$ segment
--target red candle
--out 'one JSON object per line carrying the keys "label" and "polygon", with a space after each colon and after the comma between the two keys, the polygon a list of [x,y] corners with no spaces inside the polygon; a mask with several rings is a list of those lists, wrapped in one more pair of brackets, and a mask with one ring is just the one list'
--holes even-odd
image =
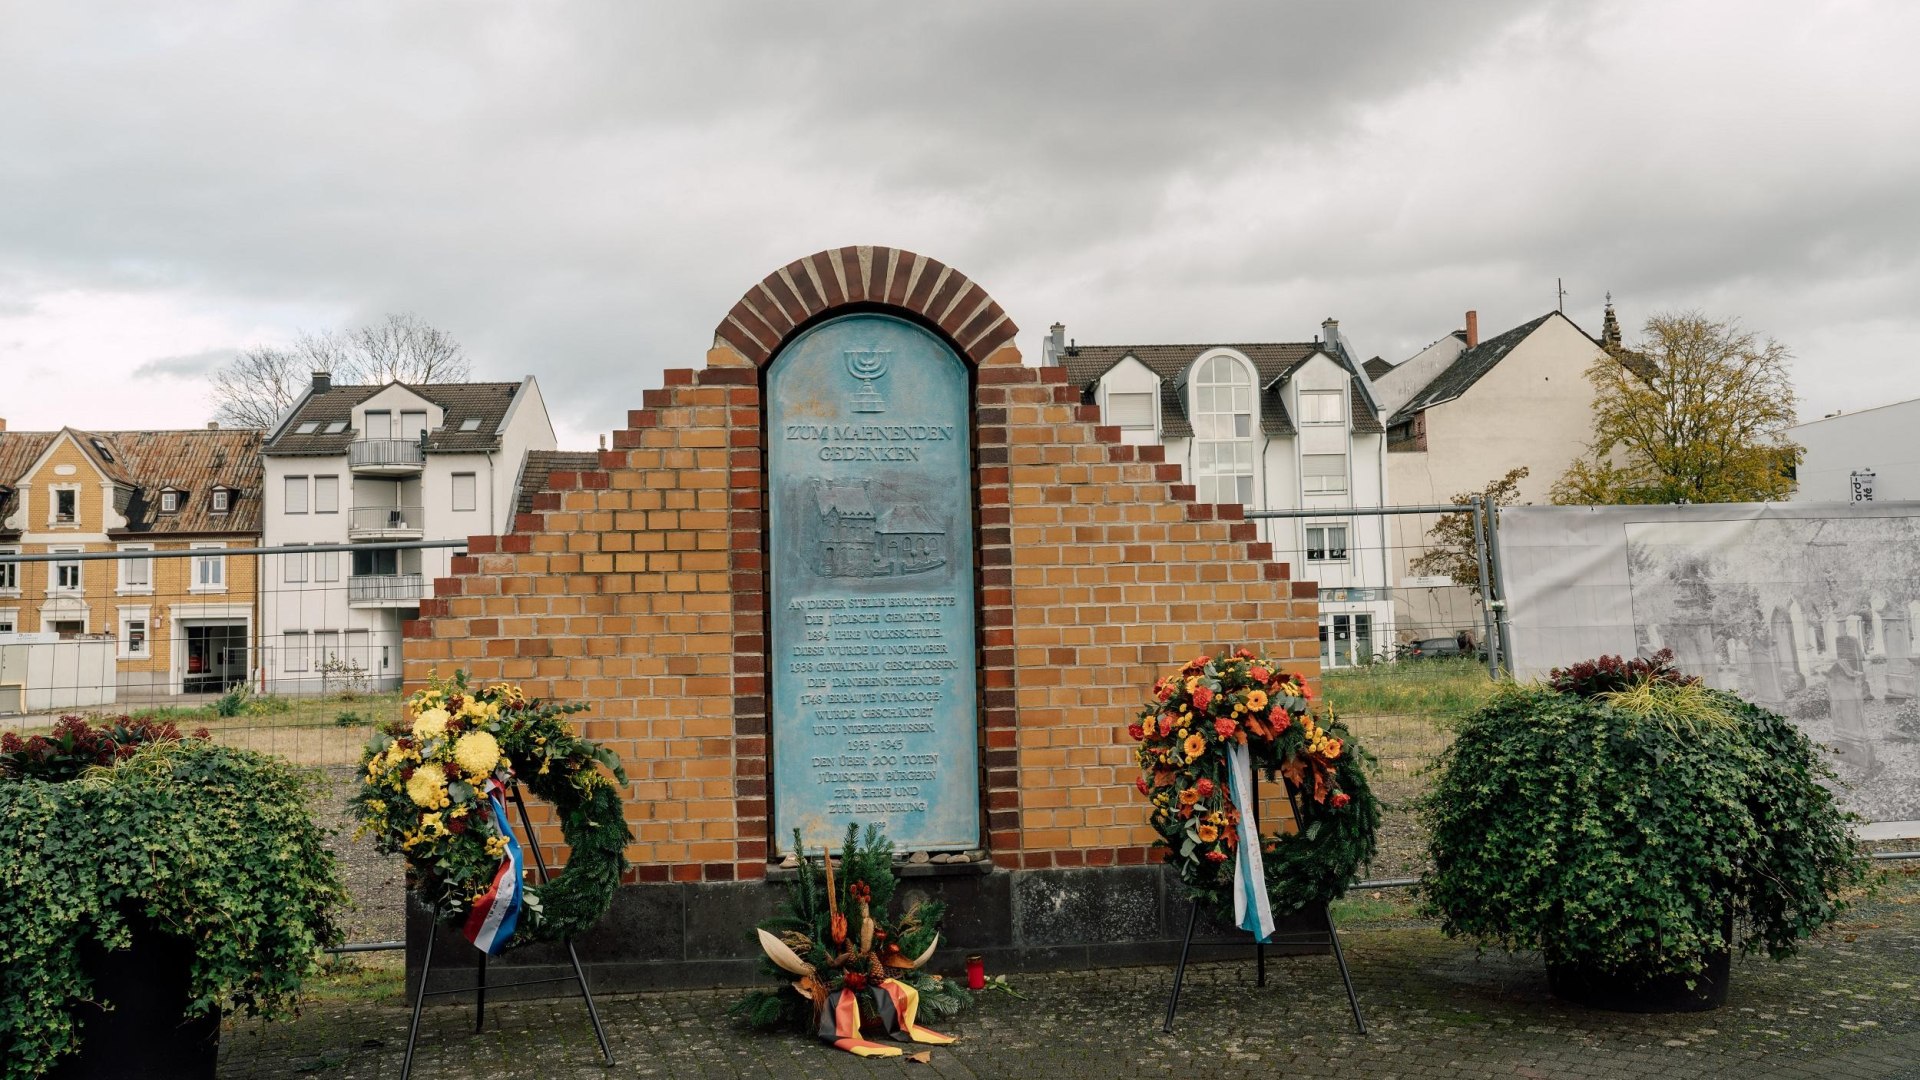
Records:
{"label": "red candle", "polygon": [[982,956],[976,954],[967,957],[965,964],[968,990],[979,991],[984,989],[985,985],[984,965]]}

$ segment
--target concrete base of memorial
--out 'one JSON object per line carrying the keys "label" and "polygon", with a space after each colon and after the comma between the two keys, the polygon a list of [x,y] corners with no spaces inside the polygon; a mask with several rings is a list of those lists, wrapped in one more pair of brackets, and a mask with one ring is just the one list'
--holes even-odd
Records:
{"label": "concrete base of memorial", "polygon": [[[1175,963],[1191,911],[1170,871],[1160,866],[1007,871],[984,863],[950,867],[914,867],[903,872],[895,902],[903,907],[919,899],[942,900],[948,905],[941,945],[928,969],[957,977],[967,956],[981,954],[989,974]],[[783,881],[647,884],[622,887],[601,924],[576,943],[595,993],[756,985],[766,981],[751,932],[785,894]],[[488,963],[489,997],[562,996],[577,993],[564,946],[544,944],[521,948]],[[439,929],[429,991],[449,991],[474,985],[478,952],[456,933]],[[1196,961],[1244,957],[1252,965],[1252,937],[1201,917],[1192,957]],[[1324,923],[1315,913],[1280,921],[1270,954],[1326,953]],[[410,895],[407,922],[407,992],[413,998],[432,925],[423,907]],[[528,979],[565,979],[513,990],[500,985]],[[465,995],[435,1000],[471,1000]]]}

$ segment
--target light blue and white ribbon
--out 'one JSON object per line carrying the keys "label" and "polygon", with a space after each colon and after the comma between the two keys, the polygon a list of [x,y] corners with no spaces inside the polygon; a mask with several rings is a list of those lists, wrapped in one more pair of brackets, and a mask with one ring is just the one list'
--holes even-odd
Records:
{"label": "light blue and white ribbon", "polygon": [[1258,942],[1267,942],[1274,930],[1274,921],[1266,886],[1248,748],[1242,742],[1229,746],[1228,754],[1230,795],[1238,814],[1239,839],[1234,871],[1234,914],[1236,925],[1254,934]]}

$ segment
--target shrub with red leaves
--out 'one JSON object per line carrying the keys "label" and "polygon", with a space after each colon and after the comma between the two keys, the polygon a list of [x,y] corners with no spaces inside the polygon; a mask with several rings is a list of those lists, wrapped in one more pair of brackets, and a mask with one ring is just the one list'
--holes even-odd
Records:
{"label": "shrub with red leaves", "polygon": [[1678,686],[1693,685],[1700,682],[1700,678],[1683,674],[1673,665],[1674,655],[1671,649],[1663,648],[1650,657],[1626,660],[1619,656],[1603,655],[1594,660],[1577,663],[1566,668],[1553,668],[1549,674],[1548,683],[1553,690],[1589,699],[1603,693],[1623,691],[1644,682]]}
{"label": "shrub with red leaves", "polygon": [[[124,715],[89,719],[75,715],[62,716],[48,735],[22,736],[15,732],[0,733],[0,780],[35,779],[56,782],[73,780],[91,766],[112,764],[133,754],[141,745],[163,740],[178,741],[184,737],[174,724]],[[191,737],[203,739],[209,735],[203,727]]]}

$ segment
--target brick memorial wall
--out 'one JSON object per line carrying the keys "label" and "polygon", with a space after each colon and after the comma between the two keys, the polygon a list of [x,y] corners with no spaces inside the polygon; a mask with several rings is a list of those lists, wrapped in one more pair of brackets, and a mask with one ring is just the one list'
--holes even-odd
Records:
{"label": "brick memorial wall", "polygon": [[[1058,369],[1023,366],[1012,322],[979,286],[935,260],[882,246],[819,252],[770,274],[729,310],[700,369],[669,369],[588,472],[554,472],[508,535],[475,537],[407,629],[405,668],[409,688],[454,668],[519,683],[531,694],[590,702],[581,727],[625,761],[633,870],[605,926],[580,944],[606,986],[700,985],[754,978],[746,930],[779,892],[771,744],[780,718],[770,715],[769,553],[783,541],[769,535],[765,368],[807,330],[849,313],[905,319],[942,339],[971,375],[974,492],[952,495],[972,517],[976,607],[978,848],[986,861],[911,868],[909,885],[949,900],[948,943],[1013,967],[1159,959],[1175,946],[1185,917],[1152,853],[1125,725],[1158,674],[1218,645],[1257,644],[1317,676],[1316,588],[1292,581],[1236,507],[1202,504],[1160,447],[1124,445]],[[416,965],[427,928],[417,911],[409,926]]]}

